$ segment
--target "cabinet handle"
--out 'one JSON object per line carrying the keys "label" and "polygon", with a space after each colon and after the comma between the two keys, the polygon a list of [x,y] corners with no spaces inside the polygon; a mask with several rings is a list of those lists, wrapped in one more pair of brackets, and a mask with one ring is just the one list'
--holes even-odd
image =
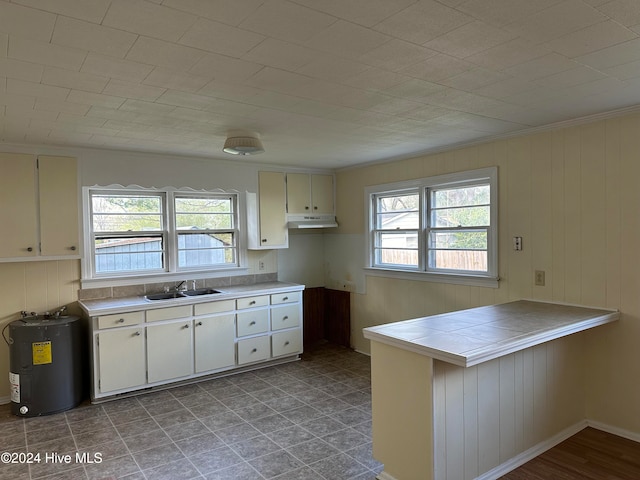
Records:
{"label": "cabinet handle", "polygon": [[195,325],[198,326],[202,326],[202,322],[200,321]]}
{"label": "cabinet handle", "polygon": [[133,333],[133,336],[140,336],[141,334],[141,332],[139,331],[137,331]]}
{"label": "cabinet handle", "polygon": [[288,346],[290,343],[291,342],[287,341],[284,343],[284,346]]}
{"label": "cabinet handle", "polygon": [[189,324],[185,324],[183,327],[183,329],[188,329],[189,328]]}
{"label": "cabinet handle", "polygon": [[253,300],[249,302],[249,305],[253,305],[257,303],[255,302],[257,301]]}
{"label": "cabinet handle", "polygon": [[260,240],[262,241],[260,242],[267,242],[267,239],[265,238]]}
{"label": "cabinet handle", "polygon": [[257,323],[255,321],[251,321],[249,324],[249,326],[253,326]]}
{"label": "cabinet handle", "polygon": [[314,210],[317,210],[319,208],[316,206],[314,206]]}
{"label": "cabinet handle", "polygon": [[289,317],[288,316],[284,316],[282,319],[282,321],[288,320]]}
{"label": "cabinet handle", "polygon": [[119,318],[121,319],[118,319],[116,323],[117,323],[121,324],[125,322],[125,319],[123,318]]}
{"label": "cabinet handle", "polygon": [[32,252],[33,250],[33,248],[32,247],[28,247],[27,250],[28,252]]}
{"label": "cabinet handle", "polygon": [[288,296],[286,297],[285,297],[281,300],[286,301],[288,300]]}
{"label": "cabinet handle", "polygon": [[257,348],[253,348],[251,351],[251,353],[256,353],[257,352]]}
{"label": "cabinet handle", "polygon": [[309,210],[309,206],[305,206],[305,210]]}
{"label": "cabinet handle", "polygon": [[72,246],[68,248],[72,251],[75,251],[76,250],[76,246]]}

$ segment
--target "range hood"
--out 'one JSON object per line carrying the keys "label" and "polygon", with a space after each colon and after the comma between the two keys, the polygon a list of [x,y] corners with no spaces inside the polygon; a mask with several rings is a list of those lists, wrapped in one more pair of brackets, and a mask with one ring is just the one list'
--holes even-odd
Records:
{"label": "range hood", "polygon": [[287,225],[289,229],[321,228],[327,228],[338,227],[336,220],[334,215],[288,215],[287,219],[288,221]]}

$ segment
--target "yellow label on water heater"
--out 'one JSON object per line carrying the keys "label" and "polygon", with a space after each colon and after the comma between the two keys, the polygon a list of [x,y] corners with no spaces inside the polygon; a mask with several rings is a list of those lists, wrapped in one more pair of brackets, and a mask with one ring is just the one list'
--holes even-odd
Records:
{"label": "yellow label on water heater", "polygon": [[33,365],[37,365],[48,364],[52,363],[51,344],[51,340],[46,342],[38,342],[32,343],[32,349]]}

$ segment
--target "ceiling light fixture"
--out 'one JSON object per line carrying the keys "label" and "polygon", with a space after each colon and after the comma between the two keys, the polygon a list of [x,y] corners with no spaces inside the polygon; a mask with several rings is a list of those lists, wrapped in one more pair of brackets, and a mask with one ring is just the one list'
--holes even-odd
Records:
{"label": "ceiling light fixture", "polygon": [[228,137],[225,142],[223,150],[226,153],[234,155],[252,155],[264,152],[264,149],[262,143],[259,138],[246,136],[239,136],[235,137]]}

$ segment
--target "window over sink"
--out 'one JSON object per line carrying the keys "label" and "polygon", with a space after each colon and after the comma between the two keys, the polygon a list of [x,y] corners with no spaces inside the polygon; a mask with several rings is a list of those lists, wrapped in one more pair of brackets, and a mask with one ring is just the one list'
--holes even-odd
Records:
{"label": "window over sink", "polygon": [[85,251],[87,255],[83,262],[83,281],[113,280],[155,276],[162,278],[180,274],[226,271],[241,268],[243,262],[240,241],[239,197],[237,193],[183,191],[171,189],[161,189],[84,187],[85,230]]}

